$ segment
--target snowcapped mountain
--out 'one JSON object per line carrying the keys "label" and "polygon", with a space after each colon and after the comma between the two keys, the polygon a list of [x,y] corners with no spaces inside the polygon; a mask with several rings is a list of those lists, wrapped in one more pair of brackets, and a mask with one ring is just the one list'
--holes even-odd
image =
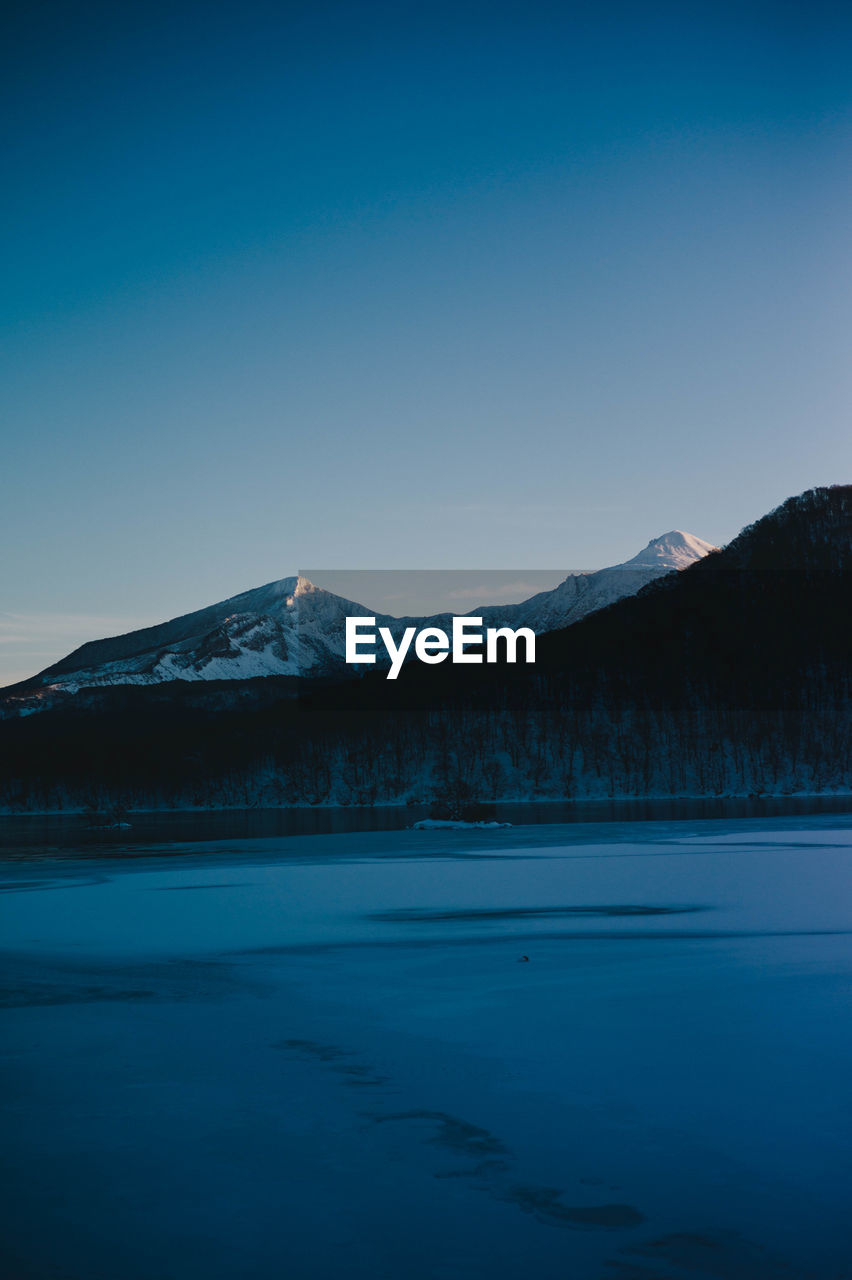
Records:
{"label": "snowcapped mountain", "polygon": [[656,539],[652,539],[643,550],[622,565],[613,566],[614,570],[646,568],[658,570],[664,572],[686,568],[695,561],[718,549],[711,544],[691,534],[678,530],[674,530]]}
{"label": "snowcapped mountain", "polygon": [[176,680],[232,680],[274,675],[321,674],[342,656],[346,616],[371,612],[366,607],[317,587],[306,578],[293,576],[261,586],[206,608],[153,627],[84,645],[34,678],[43,687],[60,688],[71,694],[81,688],[115,684],[156,684]]}
{"label": "snowcapped mountain", "polygon": [[537,634],[562,628],[626,596],[633,595],[650,582],[669,572],[682,570],[718,548],[693,535],[675,530],[651,540],[643,550],[626,562],[594,572],[570,575],[553,590],[540,593],[519,604],[508,606],[493,606],[474,611],[491,624],[531,627]]}
{"label": "snowcapped mountain", "polygon": [[[306,578],[293,576],[273,582],[157,626],[86,644],[6,695],[7,711],[37,710],[49,704],[55,696],[75,694],[79,689],[118,685],[155,685],[175,681],[245,680],[267,676],[322,676],[340,670],[345,650],[345,617],[367,614],[398,636],[406,626],[449,625],[450,613],[418,618],[393,618],[316,586]],[[632,560],[597,572],[569,575],[559,586],[515,605],[486,606],[469,611],[494,624],[532,627],[537,634],[566,626],[624,596],[633,594],[656,577],[691,565],[715,548],[693,535],[675,531],[653,540]]]}

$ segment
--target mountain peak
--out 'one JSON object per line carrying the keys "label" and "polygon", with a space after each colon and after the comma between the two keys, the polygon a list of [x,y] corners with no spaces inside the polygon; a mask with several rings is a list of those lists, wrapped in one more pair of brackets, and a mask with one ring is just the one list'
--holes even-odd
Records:
{"label": "mountain peak", "polygon": [[682,569],[718,549],[712,544],[690,533],[676,529],[650,540],[646,547],[618,568],[666,568],[674,570]]}

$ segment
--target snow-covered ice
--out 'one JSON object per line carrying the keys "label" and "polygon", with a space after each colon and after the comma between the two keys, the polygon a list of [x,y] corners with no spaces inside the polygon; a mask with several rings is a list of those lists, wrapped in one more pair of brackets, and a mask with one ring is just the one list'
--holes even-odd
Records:
{"label": "snow-covered ice", "polygon": [[497,1280],[830,1279],[848,1275],[852,1037],[849,1024],[851,819],[830,815],[806,819],[615,824],[389,832],[136,847],[132,861],[48,860],[3,864],[0,920],[5,949],[1,1107],[7,1174],[0,1211],[4,1275],[95,1280],[292,1280],[489,1277]]}

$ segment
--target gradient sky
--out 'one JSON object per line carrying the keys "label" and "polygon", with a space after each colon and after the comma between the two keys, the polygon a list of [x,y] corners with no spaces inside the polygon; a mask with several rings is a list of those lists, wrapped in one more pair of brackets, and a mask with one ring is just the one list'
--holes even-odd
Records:
{"label": "gradient sky", "polygon": [[846,4],[649,4],[441,3],[42,4],[35,0],[5,22],[0,71],[3,110],[2,293],[2,574],[0,578],[0,684],[32,673],[85,639],[164,619],[313,564],[367,567],[595,567],[622,560],[674,526],[719,544],[795,491],[850,479],[850,189],[852,185],[852,8]]}

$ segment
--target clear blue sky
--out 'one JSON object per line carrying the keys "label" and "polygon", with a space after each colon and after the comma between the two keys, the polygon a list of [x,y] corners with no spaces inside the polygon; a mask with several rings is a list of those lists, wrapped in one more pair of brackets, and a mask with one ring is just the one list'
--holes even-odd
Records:
{"label": "clear blue sky", "polygon": [[3,106],[2,297],[3,464],[0,683],[27,675],[82,640],[181,613],[314,563],[352,567],[594,567],[622,560],[673,526],[718,543],[795,491],[850,479],[850,188],[852,184],[852,8],[846,4],[433,3],[43,4],[33,0],[3,30],[0,81]]}

